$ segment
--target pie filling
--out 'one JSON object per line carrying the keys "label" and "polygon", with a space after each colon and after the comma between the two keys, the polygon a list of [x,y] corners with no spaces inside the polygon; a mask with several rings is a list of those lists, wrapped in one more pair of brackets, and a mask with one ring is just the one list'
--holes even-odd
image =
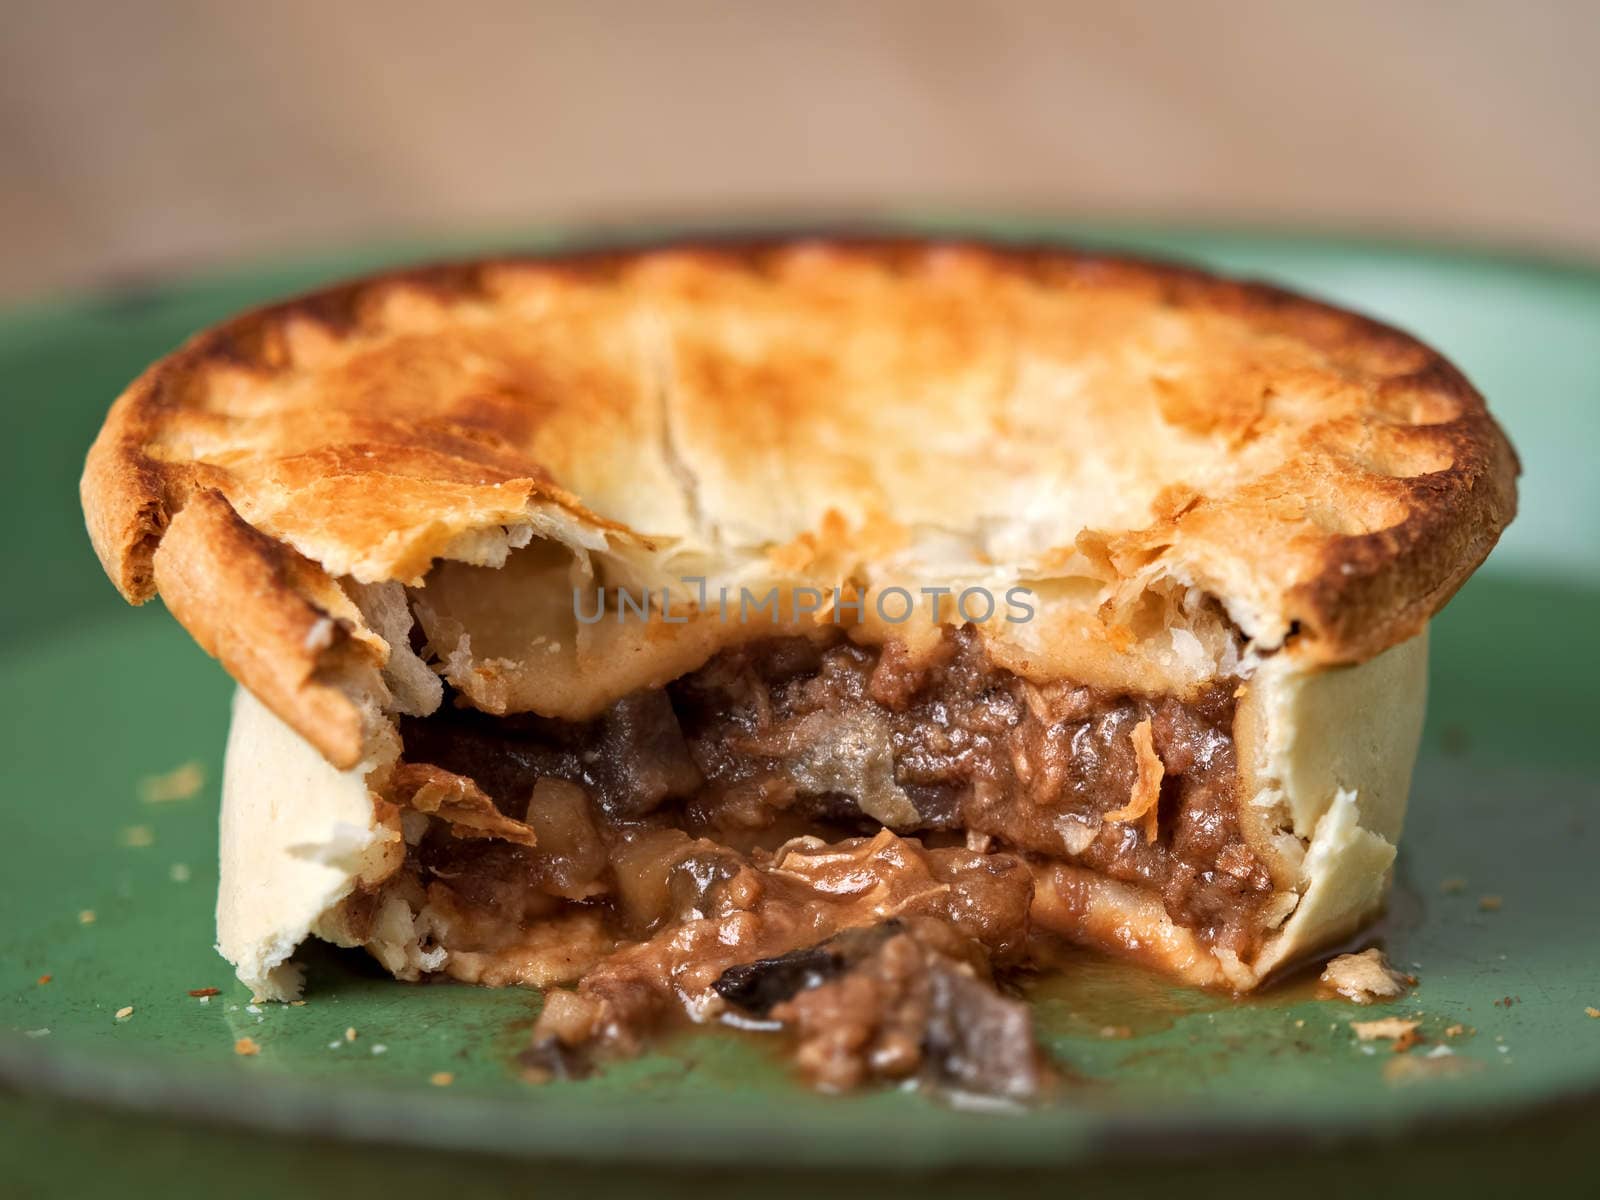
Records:
{"label": "pie filling", "polygon": [[1037,684],[993,665],[973,629],[948,630],[935,649],[914,659],[901,642],[862,647],[836,630],[753,642],[724,651],[664,688],[631,694],[588,723],[485,714],[447,702],[435,715],[402,721],[403,761],[388,784],[409,844],[404,868],[345,907],[351,933],[402,977],[436,970],[486,985],[527,984],[549,989],[525,1063],[534,1075],[578,1075],[605,1057],[631,1054],[684,1015],[778,1033],[812,1083],[837,1090],[873,1081],[912,1081],[946,1091],[1025,1100],[1051,1076],[1034,1042],[1027,1007],[1006,989],[1028,962],[1035,875],[1064,860],[1157,895],[1171,920],[1214,948],[1250,959],[1274,883],[1237,826],[1232,678],[1184,699],[1118,694],[1065,682]]}

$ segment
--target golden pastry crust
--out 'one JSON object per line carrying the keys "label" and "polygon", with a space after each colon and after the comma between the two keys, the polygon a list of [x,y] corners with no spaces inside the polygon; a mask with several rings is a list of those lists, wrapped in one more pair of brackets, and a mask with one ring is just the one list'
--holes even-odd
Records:
{"label": "golden pastry crust", "polygon": [[[81,490],[90,533],[111,580],[135,604],[157,593],[211,651],[223,642],[208,623],[225,611],[234,642],[262,641],[261,652],[223,657],[230,670],[341,767],[358,761],[348,710],[332,735],[271,659],[323,615],[382,660],[383,640],[304,580],[420,583],[441,558],[494,566],[531,537],[616,553],[646,575],[828,582],[895,560],[894,578],[937,580],[926,546],[938,538],[957,547],[949,578],[973,578],[1003,562],[1012,579],[1094,576],[1101,611],[1165,586],[1211,594],[1258,649],[1287,645],[1304,665],[1361,662],[1417,633],[1486,555],[1515,511],[1516,457],[1478,394],[1456,369],[1417,340],[1367,319],[1277,290],[1177,267],[1048,249],[945,242],[808,240],[499,260],[381,275],[247,314],[203,334],[144,373],[115,404],[89,456]],[[224,537],[188,540],[183,569],[162,570],[159,548],[197,502]],[[295,678],[327,680],[328,661],[290,648]]]}
{"label": "golden pastry crust", "polygon": [[276,711],[294,713],[298,730],[332,762],[351,766],[365,755],[369,734],[364,710],[372,708],[371,722],[382,721],[375,708],[382,690],[378,669],[388,656],[387,646],[366,631],[358,609],[320,567],[244,523],[218,492],[200,491],[173,517],[152,558],[151,575],[171,612],[209,654]]}

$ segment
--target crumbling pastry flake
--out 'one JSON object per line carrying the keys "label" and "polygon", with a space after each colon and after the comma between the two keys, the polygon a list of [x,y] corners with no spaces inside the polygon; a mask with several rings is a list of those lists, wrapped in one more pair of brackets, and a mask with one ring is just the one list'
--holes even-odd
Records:
{"label": "crumbling pastry flake", "polygon": [[1395,1042],[1397,1050],[1409,1047],[1419,1041],[1416,1031],[1420,1023],[1418,1020],[1392,1017],[1363,1022],[1355,1021],[1349,1023],[1359,1041],[1391,1040]]}
{"label": "crumbling pastry flake", "polygon": [[1105,814],[1106,819],[1118,822],[1140,822],[1146,843],[1153,844],[1158,834],[1160,787],[1164,774],[1164,764],[1154,748],[1151,722],[1148,718],[1139,722],[1132,731],[1130,737],[1136,754],[1137,774],[1129,801],[1126,805]]}
{"label": "crumbling pastry flake", "polygon": [[1329,961],[1319,980],[1354,1003],[1365,1005],[1380,1000],[1398,998],[1417,982],[1416,977],[1402,972],[1393,967],[1379,948],[1373,947],[1359,953],[1340,955]]}

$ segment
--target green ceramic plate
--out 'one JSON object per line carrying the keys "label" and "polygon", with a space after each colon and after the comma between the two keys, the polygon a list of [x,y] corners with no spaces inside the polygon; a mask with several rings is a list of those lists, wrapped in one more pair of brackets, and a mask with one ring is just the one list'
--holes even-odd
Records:
{"label": "green ceramic plate", "polygon": [[[696,1035],[590,1081],[532,1088],[510,1066],[538,1004],[529,993],[391,983],[354,956],[312,955],[307,1005],[256,1009],[211,948],[218,776],[230,682],[162,612],[125,610],[99,572],[82,531],[75,490],[81,459],[110,399],[142,366],[197,328],[241,307],[377,264],[425,256],[410,250],[147,288],[27,310],[0,321],[7,470],[0,495],[9,520],[3,630],[6,832],[0,855],[0,1052],[14,1160],[59,1183],[103,1168],[108,1153],[198,1179],[220,1161],[180,1150],[207,1121],[237,1183],[315,1161],[420,1184],[460,1154],[483,1155],[481,1171],[513,1172],[508,1156],[540,1160],[540,1179],[650,1180],[662,1191],[714,1168],[759,1171],[770,1189],[822,1172],[920,1168],[929,1186],[999,1162],[1032,1172],[1168,1169],[1152,1157],[1270,1155],[1288,1172],[1330,1139],[1410,1164],[1442,1130],[1515,1130],[1516,1145],[1600,1113],[1600,1007],[1600,832],[1593,682],[1600,674],[1600,470],[1600,272],[1473,254],[1299,238],[1098,229],[1066,234],[1190,259],[1303,287],[1407,326],[1451,355],[1483,389],[1525,458],[1524,513],[1491,561],[1435,624],[1432,704],[1391,915],[1376,935],[1422,982],[1404,1002],[1361,1013],[1296,985],[1241,1005],[1089,962],[1036,998],[1051,1048],[1083,1080],[1051,1107],[1016,1117],[956,1112],[910,1093],[824,1098],[805,1093],[751,1040]],[[1420,1014],[1428,1042],[1404,1055],[1356,1042],[1348,1020],[1383,1013]],[[150,802],[140,782],[195,762],[206,782],[192,798]],[[431,1148],[433,1155],[348,1157],[340,1141]],[[1014,223],[989,229],[1021,237],[1064,233]],[[232,1053],[243,1035],[261,1045],[252,1059]],[[1133,1037],[1102,1038],[1108,1023],[1130,1025]]]}

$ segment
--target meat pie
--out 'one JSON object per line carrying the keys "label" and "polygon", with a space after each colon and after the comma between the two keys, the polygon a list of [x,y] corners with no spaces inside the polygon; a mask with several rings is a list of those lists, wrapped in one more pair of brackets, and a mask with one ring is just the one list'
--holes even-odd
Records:
{"label": "meat pie", "polygon": [[1422,722],[1428,621],[1487,554],[1515,511],[1516,457],[1476,391],[1433,351],[1391,328],[1288,294],[1175,267],[974,243],[785,241],[499,260],[375,277],[236,318],[152,366],[115,404],[88,458],[82,501],[105,570],[134,604],[158,594],[239,683],[223,788],[219,948],[260,997],[296,996],[295,948],[309,936],[366,949],[394,975],[546,989],[527,1069],[541,1076],[580,1073],[686,1018],[773,1030],[820,1087],[898,1080],[1017,1099],[1047,1079],[1023,1005],[1002,988],[1042,932],[1140,960],[1187,983],[1241,991],[1356,930],[1384,904]]}

